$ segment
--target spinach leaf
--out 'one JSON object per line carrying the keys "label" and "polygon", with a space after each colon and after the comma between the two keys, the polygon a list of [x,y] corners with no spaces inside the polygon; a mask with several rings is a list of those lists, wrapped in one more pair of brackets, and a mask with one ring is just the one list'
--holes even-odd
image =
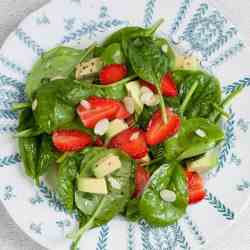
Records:
{"label": "spinach leaf", "polygon": [[59,166],[59,168],[57,180],[56,185],[56,189],[59,195],[59,197],[61,201],[64,205],[67,210],[71,212],[74,209],[74,205],[75,181],[80,163],[81,158],[80,154],[74,153],[76,154],[68,155],[66,158]]}
{"label": "spinach leaf", "polygon": [[188,118],[197,117],[201,117],[208,118],[214,109],[213,104],[220,104],[221,100],[221,93],[220,84],[218,80],[213,76],[201,71],[178,70],[173,72],[173,78],[177,84],[179,91],[179,96],[175,100],[181,104],[184,102],[185,98],[191,90],[194,85],[197,84],[196,88],[192,94],[188,101],[185,105],[184,115]]}
{"label": "spinach leaf", "polygon": [[39,178],[39,177],[43,175],[51,168],[55,165],[56,157],[57,154],[54,151],[54,149],[51,136],[44,134],[41,139],[41,144],[39,149],[39,153],[36,175],[38,180]]}
{"label": "spinach leaf", "polygon": [[169,58],[155,42],[152,38],[148,37],[137,37],[137,38],[129,40],[128,52],[129,60],[131,64],[133,69],[140,78],[155,84],[157,88],[160,99],[160,105],[164,122],[167,122],[167,116],[165,110],[165,105],[163,97],[161,93],[161,79],[164,74],[170,69],[169,64]]}
{"label": "spinach leaf", "polygon": [[33,113],[35,118],[36,123],[39,130],[43,132],[50,133],[56,129],[60,126],[69,122],[73,120],[75,116],[75,108],[67,104],[57,97],[58,88],[56,84],[50,83],[43,86],[37,90],[35,98],[37,102],[37,106]]}
{"label": "spinach leaf", "polygon": [[[196,156],[204,153],[215,146],[219,142],[224,139],[224,134],[221,128],[215,124],[209,122],[209,120],[202,118],[194,118],[187,120],[183,120],[181,128],[179,132],[176,136],[169,139],[164,143],[165,147],[165,155],[168,160],[176,159],[181,160]],[[197,130],[201,131],[205,135],[201,137],[197,134]]]}
{"label": "spinach leaf", "polygon": [[162,77],[169,69],[169,59],[167,55],[160,49],[152,38],[148,37],[137,37],[134,39],[130,39],[129,42],[128,53],[130,62],[134,70],[139,77],[144,80],[148,81],[157,85],[159,85]]}
{"label": "spinach leaf", "polygon": [[101,57],[105,65],[112,64],[121,64],[125,63],[125,57],[124,57],[122,49],[120,44],[118,43],[114,43],[112,44],[111,44],[102,52]]}
{"label": "spinach leaf", "polygon": [[169,66],[171,70],[175,68],[175,54],[169,43],[166,39],[161,37],[157,37],[156,39],[155,37],[155,41],[154,39],[156,45],[166,54],[169,59]]}
{"label": "spinach leaf", "polygon": [[[22,161],[23,162],[26,174],[34,179],[36,178],[37,169],[36,171],[36,169],[38,157],[38,150],[40,143],[40,138],[38,137],[31,137],[29,138],[18,138],[18,144],[21,157]],[[18,131],[22,131],[30,128],[34,126],[34,118],[31,109],[25,109],[20,112],[19,117],[19,124],[17,130]]]}
{"label": "spinach leaf", "polygon": [[[172,162],[171,164],[166,164],[162,165],[159,169],[155,171],[151,178],[148,186],[145,190],[141,198],[139,206],[140,212],[142,217],[152,225],[157,226],[166,226],[175,223],[179,218],[185,214],[186,208],[188,204],[188,195],[187,190],[186,179],[184,171],[180,165],[176,163]],[[161,199],[160,192],[163,190],[170,190],[176,193],[176,200],[173,202],[167,202]]]}
{"label": "spinach leaf", "polygon": [[37,137],[30,137],[28,138],[19,138],[18,141],[19,148],[22,161],[23,162],[26,174],[34,179],[36,179],[36,170],[38,155],[39,143],[40,145],[39,138]]}
{"label": "spinach leaf", "polygon": [[105,195],[83,193],[77,192],[76,195],[76,204],[83,214],[88,215],[89,219],[86,224],[81,227],[78,232],[74,235],[73,240],[73,249],[76,249],[78,241],[79,241],[83,233],[90,228],[101,225],[106,223],[123,210],[125,206],[128,201],[131,194],[130,183],[130,178],[132,173],[134,162],[131,158],[122,152],[116,149],[96,148],[89,148],[82,151],[84,157],[81,164],[80,175],[82,177],[89,176],[93,176],[93,170],[96,166],[97,162],[107,155],[112,154],[117,155],[122,163],[122,167],[111,173],[109,177],[111,177],[117,181],[120,185],[120,189],[115,188],[107,181],[108,185],[108,189],[109,193]]}
{"label": "spinach leaf", "polygon": [[139,200],[137,199],[133,199],[129,200],[126,206],[125,211],[123,214],[127,219],[134,222],[139,220],[141,217],[139,209]]}
{"label": "spinach leaf", "polygon": [[132,26],[123,28],[114,32],[104,41],[103,46],[104,47],[106,47],[113,43],[121,43],[124,38],[129,38],[135,36],[152,36],[162,23],[165,20],[161,19],[151,26],[147,28],[144,28],[136,26]]}
{"label": "spinach leaf", "polygon": [[51,79],[55,77],[68,77],[74,70],[75,66],[87,57],[92,51],[95,47],[95,44],[84,50],[75,49],[73,48],[60,46],[50,50],[42,55],[40,59],[36,62],[27,78],[25,91],[28,97],[31,98],[35,92],[42,84],[42,79]]}

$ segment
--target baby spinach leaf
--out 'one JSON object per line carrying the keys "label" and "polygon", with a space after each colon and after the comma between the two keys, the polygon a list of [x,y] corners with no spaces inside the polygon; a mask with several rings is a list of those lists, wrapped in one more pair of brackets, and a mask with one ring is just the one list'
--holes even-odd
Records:
{"label": "baby spinach leaf", "polygon": [[59,195],[60,200],[68,211],[72,212],[72,211],[74,207],[74,196],[75,190],[74,183],[77,175],[81,157],[80,154],[74,153],[76,154],[69,155],[66,158],[59,166],[58,176],[57,178],[56,189]]}
{"label": "baby spinach leaf", "polygon": [[32,110],[31,108],[29,108],[22,110],[19,114],[19,120],[17,130],[19,132],[24,130],[30,128],[34,127],[35,123],[35,122]]}
{"label": "baby spinach leaf", "polygon": [[37,106],[33,113],[35,118],[36,123],[39,130],[43,132],[50,133],[59,127],[73,120],[75,116],[75,108],[62,101],[61,99],[57,98],[58,89],[56,84],[51,83],[46,85],[45,85],[38,89],[35,97],[37,102]]}
{"label": "baby spinach leaf", "polygon": [[60,46],[50,50],[43,54],[40,59],[36,62],[27,78],[25,91],[28,97],[31,98],[35,92],[41,85],[42,79],[51,79],[55,77],[68,77],[74,70],[75,66],[86,58],[95,48],[95,44],[84,50],[75,49],[73,48]]}
{"label": "baby spinach leaf", "polygon": [[56,153],[54,152],[54,148],[52,143],[52,139],[50,135],[44,134],[41,139],[41,144],[39,148],[39,154],[37,166],[37,171],[36,175],[39,180],[39,177],[43,175],[51,168],[55,165],[56,157]]}
{"label": "baby spinach leaf", "polygon": [[128,53],[130,62],[134,70],[139,77],[144,80],[148,81],[157,85],[159,85],[162,77],[169,69],[169,59],[167,55],[157,46],[152,38],[148,37],[137,37],[134,39],[130,39],[129,42]]}
{"label": "baby spinach leaf", "polygon": [[102,52],[101,57],[105,65],[112,64],[121,64],[125,63],[125,57],[124,57],[122,49],[120,44],[118,43],[112,43]]}
{"label": "baby spinach leaf", "polygon": [[119,156],[119,158],[123,166],[109,175],[120,183],[120,189],[117,189],[108,184],[108,189],[109,193],[105,195],[82,193],[76,192],[76,204],[83,214],[90,216],[88,222],[80,228],[78,232],[74,235],[73,240],[73,249],[76,249],[77,244],[81,237],[84,232],[90,228],[101,225],[106,223],[123,210],[125,206],[128,201],[131,194],[130,185],[130,177],[132,173],[134,162],[131,158],[122,152],[116,149],[96,148],[87,148],[82,153],[84,157],[81,166],[80,175],[81,177],[88,176],[93,177],[93,170],[96,166],[97,162],[107,155],[112,154]]}
{"label": "baby spinach leaf", "polygon": [[25,170],[26,174],[34,179],[36,179],[36,175],[37,169],[36,171],[38,156],[38,151],[40,142],[38,137],[31,137],[27,138],[19,138],[18,141],[19,148],[21,157]]}
{"label": "baby spinach leaf", "polygon": [[125,211],[123,214],[127,219],[134,222],[139,220],[141,217],[139,209],[139,200],[137,199],[133,199],[129,200],[126,206]]}
{"label": "baby spinach leaf", "polygon": [[[139,206],[140,212],[142,217],[148,222],[152,225],[157,226],[166,226],[175,223],[185,213],[188,202],[188,195],[187,190],[186,179],[184,171],[180,165],[176,163],[172,162],[171,164],[166,164],[162,165],[159,169],[155,171],[151,178],[148,186],[145,190],[141,198]],[[176,200],[173,202],[166,202],[161,198],[160,193],[163,190],[169,190],[173,191],[176,195]]]}
{"label": "baby spinach leaf", "polygon": [[192,94],[188,101],[185,105],[184,115],[188,118],[197,117],[201,117],[208,118],[212,111],[213,113],[214,108],[212,104],[215,103],[220,104],[221,100],[221,90],[219,81],[215,77],[208,74],[204,72],[200,71],[177,70],[173,72],[173,77],[178,87],[179,91],[179,95],[176,99],[182,104],[186,97],[189,93],[193,86],[197,84],[196,88]]}
{"label": "baby spinach leaf", "polygon": [[152,116],[157,109],[159,107],[155,106],[144,106],[143,110],[139,116],[137,122],[140,127],[141,128],[145,130],[147,127],[149,122],[152,117]]}
{"label": "baby spinach leaf", "polygon": [[137,36],[152,36],[162,23],[165,20],[161,19],[151,26],[147,28],[137,27],[139,26],[133,26],[127,27],[120,29],[115,32],[114,32],[104,41],[103,46],[106,47],[113,43],[121,43],[123,39],[127,38],[126,39]]}
{"label": "baby spinach leaf", "polygon": [[[224,134],[221,128],[215,124],[209,122],[209,120],[202,118],[194,118],[183,121],[179,132],[176,136],[169,139],[165,142],[165,155],[168,160],[176,159],[181,160],[196,156],[204,153],[215,146],[219,142],[224,139]],[[201,137],[197,134],[199,129],[205,135]]]}

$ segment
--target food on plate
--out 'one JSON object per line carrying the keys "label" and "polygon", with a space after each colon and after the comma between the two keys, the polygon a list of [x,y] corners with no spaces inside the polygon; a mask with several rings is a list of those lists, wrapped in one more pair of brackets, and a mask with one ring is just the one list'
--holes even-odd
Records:
{"label": "food on plate", "polygon": [[224,138],[224,132],[219,122],[222,117],[228,117],[224,110],[228,101],[238,93],[240,89],[223,99],[221,91],[221,85],[216,77],[202,70],[195,56],[177,55],[166,38],[157,36],[156,32],[162,20],[151,27],[126,27],[115,32],[99,45],[94,44],[84,49],[77,49],[60,46],[47,52],[36,62],[27,78],[25,92],[29,103],[16,105],[15,110],[19,110],[19,123],[17,135],[20,152],[26,174],[39,185],[41,178],[52,168],[57,168],[56,189],[62,203],[69,213],[78,213],[79,229],[71,235],[73,249],[77,249],[78,243],[84,233],[88,230],[106,223],[119,214],[133,221],[144,219],[153,226],[165,226],[175,223],[185,214],[187,206],[201,201],[206,195],[202,174],[216,167],[217,163],[217,147]]}

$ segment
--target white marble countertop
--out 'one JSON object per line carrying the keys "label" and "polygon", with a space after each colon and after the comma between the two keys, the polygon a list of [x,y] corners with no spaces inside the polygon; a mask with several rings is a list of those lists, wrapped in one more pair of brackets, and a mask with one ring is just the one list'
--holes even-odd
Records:
{"label": "white marble countertop", "polygon": [[[17,25],[21,20],[31,12],[35,10],[44,4],[48,2],[48,0],[1,0],[0,3],[0,47],[8,35]],[[3,250],[46,250],[33,241],[20,230],[16,225],[7,213],[7,212],[0,202],[0,217],[1,221],[0,226],[0,249]],[[250,45],[250,17],[249,13],[250,7],[250,2],[246,0],[241,0],[237,1],[231,0],[210,0],[216,2],[213,4],[223,6],[228,17],[231,18],[232,22],[236,24],[244,36],[246,44]],[[250,245],[246,248],[242,248],[245,250],[250,249]],[[245,243],[243,246],[246,247]]]}

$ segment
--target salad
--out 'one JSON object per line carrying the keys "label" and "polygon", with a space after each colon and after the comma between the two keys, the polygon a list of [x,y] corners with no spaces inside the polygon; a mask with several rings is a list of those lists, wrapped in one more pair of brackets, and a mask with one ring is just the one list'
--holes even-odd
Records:
{"label": "salad", "polygon": [[227,119],[229,114],[224,111],[227,104],[240,92],[240,88],[223,99],[220,82],[212,75],[202,70],[198,59],[192,55],[183,54],[172,46],[165,38],[159,36],[155,33],[163,20],[159,21],[149,28],[135,27],[125,27],[115,32],[99,45],[95,43],[84,49],[78,49],[60,46],[48,51],[36,62],[27,78],[25,90],[27,102],[15,104],[14,109],[19,112],[19,125],[17,129],[17,135],[20,153],[26,173],[38,186],[42,177],[54,170],[56,191],[66,210],[77,215],[79,223],[79,229],[68,236],[73,240],[72,249],[76,249],[83,234],[88,230],[106,223],[116,216],[121,215],[132,221],[143,219],[153,226],[161,227],[176,223],[185,213],[187,206],[201,201],[206,195],[202,175],[217,166],[217,146],[225,138],[220,122],[221,118]]}

